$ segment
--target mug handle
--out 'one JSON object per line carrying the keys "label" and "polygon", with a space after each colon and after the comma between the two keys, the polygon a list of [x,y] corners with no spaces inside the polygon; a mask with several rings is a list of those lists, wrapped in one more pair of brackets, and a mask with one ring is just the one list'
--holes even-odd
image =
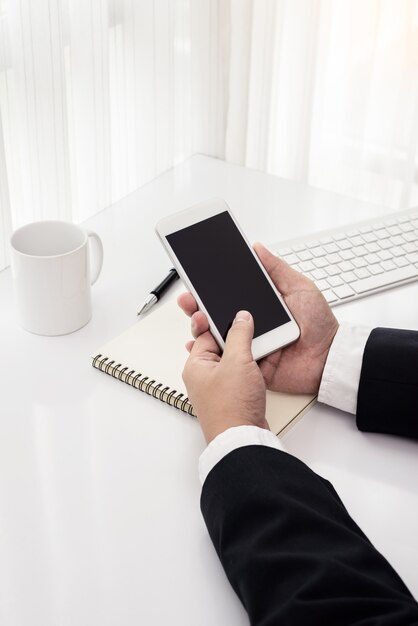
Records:
{"label": "mug handle", "polygon": [[95,242],[96,253],[95,254],[96,260],[95,265],[95,269],[93,273],[93,277],[91,279],[91,285],[93,285],[97,280],[101,272],[102,267],[103,263],[103,245],[101,240],[99,236],[93,231],[87,229],[87,236],[92,239],[90,240]]}

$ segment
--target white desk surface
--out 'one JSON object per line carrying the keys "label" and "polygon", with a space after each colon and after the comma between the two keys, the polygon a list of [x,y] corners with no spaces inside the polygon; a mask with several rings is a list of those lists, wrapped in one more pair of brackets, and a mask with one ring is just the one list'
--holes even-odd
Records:
{"label": "white desk surface", "polygon": [[[171,266],[152,229],[160,217],[213,196],[224,197],[251,241],[271,242],[389,212],[382,208],[313,189],[202,156],[195,156],[86,222],[86,226],[98,231],[104,242],[105,262],[102,275],[93,289],[93,319],[85,328],[68,336],[49,338],[32,335],[15,325],[10,270],[0,272],[0,621],[4,626],[109,625],[156,624],[214,626],[239,626],[248,624],[247,616],[227,581],[208,536],[199,509],[200,488],[196,463],[205,443],[195,420],[92,369],[89,356],[96,348],[136,321],[137,306]],[[332,481],[355,520],[400,573],[413,593],[418,596],[418,448],[416,442],[357,432],[353,417],[318,403],[286,436],[287,449]],[[418,282],[334,309],[339,319],[410,328],[418,328]]]}

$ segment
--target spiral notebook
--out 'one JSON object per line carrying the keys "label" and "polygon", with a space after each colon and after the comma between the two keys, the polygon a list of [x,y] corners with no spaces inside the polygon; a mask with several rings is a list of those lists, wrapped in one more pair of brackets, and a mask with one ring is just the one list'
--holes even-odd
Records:
{"label": "spiral notebook", "polygon": [[[165,303],[103,346],[92,357],[92,366],[102,372],[192,416],[196,416],[193,407],[189,401],[182,378],[182,370],[187,357],[185,343],[191,338],[189,321],[176,304],[175,299]],[[293,395],[267,392],[267,419],[272,431],[281,436],[315,402],[316,396],[308,395]]]}

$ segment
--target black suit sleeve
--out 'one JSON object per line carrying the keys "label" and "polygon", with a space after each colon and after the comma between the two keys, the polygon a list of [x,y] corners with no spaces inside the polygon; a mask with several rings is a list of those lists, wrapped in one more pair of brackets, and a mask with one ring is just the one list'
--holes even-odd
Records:
{"label": "black suit sleeve", "polygon": [[357,408],[357,425],[360,430],[392,434],[418,438],[418,331],[414,331],[380,328],[376,328],[371,333],[366,344],[363,359],[358,393]]}
{"label": "black suit sleeve", "polygon": [[222,459],[210,472],[203,486],[201,508],[213,543],[230,581],[245,607],[254,626],[292,625],[299,626],[385,626],[418,625],[418,606],[399,577],[350,517],[331,484],[310,470],[306,465],[287,453],[263,446],[247,446],[235,450]]}

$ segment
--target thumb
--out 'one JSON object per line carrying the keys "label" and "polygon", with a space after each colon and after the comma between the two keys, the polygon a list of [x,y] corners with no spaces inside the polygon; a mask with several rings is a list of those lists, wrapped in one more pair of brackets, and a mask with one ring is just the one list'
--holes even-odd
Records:
{"label": "thumb", "polygon": [[240,311],[237,313],[226,339],[224,351],[224,357],[227,359],[231,359],[243,361],[248,360],[252,361],[253,359],[251,348],[251,344],[254,332],[254,323],[251,314],[247,311]]}

